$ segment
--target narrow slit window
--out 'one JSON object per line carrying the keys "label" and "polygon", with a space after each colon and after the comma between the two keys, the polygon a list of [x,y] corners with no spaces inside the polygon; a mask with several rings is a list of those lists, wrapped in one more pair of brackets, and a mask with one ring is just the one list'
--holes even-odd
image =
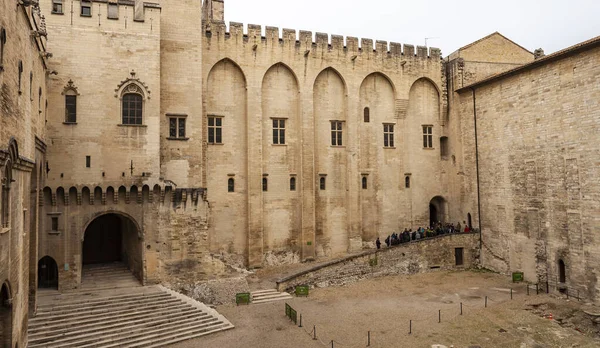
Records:
{"label": "narrow slit window", "polygon": [[364,121],[365,123],[369,123],[370,121],[370,109],[369,107],[365,107],[364,110]]}
{"label": "narrow slit window", "polygon": [[22,94],[22,88],[21,90],[22,85],[22,81],[23,65],[22,61],[19,61],[18,64],[18,93],[21,94]]}
{"label": "narrow slit window", "polygon": [[367,178],[368,177],[364,176],[362,178],[362,189],[365,189],[365,191],[368,187],[368,183]]}
{"label": "narrow slit window", "polygon": [[326,179],[323,175],[321,178],[320,176],[320,180],[319,187],[320,185],[320,190],[326,190]]}
{"label": "narrow slit window", "polygon": [[51,220],[51,227],[52,231],[58,231],[58,217],[52,217]]}
{"label": "narrow slit window", "polygon": [[262,180],[262,191],[264,191],[264,192],[268,191],[268,179],[265,177],[263,177]]}
{"label": "narrow slit window", "polygon": [[86,156],[86,168],[90,168],[91,166],[91,156]]}
{"label": "narrow slit window", "polygon": [[410,176],[406,176],[405,179],[405,188],[410,188]]}
{"label": "narrow slit window", "polygon": [[296,189],[296,179],[295,177],[291,177],[290,180],[290,191],[295,191]]}
{"label": "narrow slit window", "polygon": [[233,178],[229,178],[228,181],[228,192],[234,192],[235,190],[235,182]]}
{"label": "narrow slit window", "polygon": [[2,71],[4,70],[3,66],[4,60],[4,48],[6,44],[6,31],[5,29],[0,27],[0,71]]}

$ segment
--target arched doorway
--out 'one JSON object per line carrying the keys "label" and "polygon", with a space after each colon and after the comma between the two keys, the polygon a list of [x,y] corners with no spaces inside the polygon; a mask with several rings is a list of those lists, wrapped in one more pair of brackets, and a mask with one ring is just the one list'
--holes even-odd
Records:
{"label": "arched doorway", "polygon": [[469,227],[469,228],[471,231],[473,227],[472,226],[472,217],[470,213],[468,213],[467,218],[467,223]]}
{"label": "arched doorway", "polygon": [[56,261],[52,257],[48,256],[44,256],[38,263],[38,288],[43,289],[58,289],[58,269]]}
{"label": "arched doorway", "polygon": [[0,347],[12,347],[12,312],[11,295],[9,286],[5,283],[1,285],[0,296]]}
{"label": "arched doorway", "polygon": [[561,258],[559,261],[559,282],[562,283],[566,283],[566,266],[563,260]]}
{"label": "arched doorway", "polygon": [[110,213],[95,218],[87,227],[85,231],[82,247],[82,262],[83,270],[108,265],[124,264],[140,281],[142,278],[142,242],[140,239],[138,225],[130,218],[124,215],[116,213]]}
{"label": "arched doorway", "polygon": [[433,227],[439,223],[445,224],[446,206],[446,202],[444,198],[440,196],[436,196],[430,201],[429,208],[429,225]]}

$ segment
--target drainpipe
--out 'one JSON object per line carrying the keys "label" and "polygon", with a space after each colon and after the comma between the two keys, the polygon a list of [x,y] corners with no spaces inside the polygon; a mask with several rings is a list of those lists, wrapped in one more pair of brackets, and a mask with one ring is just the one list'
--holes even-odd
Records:
{"label": "drainpipe", "polygon": [[478,142],[477,127],[477,123],[476,100],[476,96],[475,89],[476,88],[472,87],[473,105],[474,128],[475,138],[475,144],[476,166],[476,170],[477,192],[477,198],[478,220],[478,224],[480,233],[479,238],[480,254],[482,250],[482,233],[481,214],[480,191],[480,185],[479,162]]}

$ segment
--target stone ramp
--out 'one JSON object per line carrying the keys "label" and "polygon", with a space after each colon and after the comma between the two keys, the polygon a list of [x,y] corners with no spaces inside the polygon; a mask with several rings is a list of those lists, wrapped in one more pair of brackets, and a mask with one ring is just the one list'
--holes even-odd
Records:
{"label": "stone ramp", "polygon": [[161,286],[136,287],[93,291],[81,291],[63,294],[50,293],[41,297],[36,316],[29,320],[28,339],[30,348],[49,347],[159,347],[233,328],[232,324],[225,318],[214,310],[201,303]]}
{"label": "stone ramp", "polygon": [[260,290],[251,292],[252,302],[253,304],[257,304],[266,303],[284,300],[290,299],[293,297],[289,293],[285,292],[279,292],[275,289],[269,289],[265,290]]}

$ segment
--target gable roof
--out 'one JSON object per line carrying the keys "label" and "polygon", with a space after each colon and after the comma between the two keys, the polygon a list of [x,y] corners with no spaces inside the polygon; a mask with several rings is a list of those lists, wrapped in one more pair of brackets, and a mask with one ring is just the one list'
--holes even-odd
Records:
{"label": "gable roof", "polygon": [[496,74],[458,89],[455,91],[460,92],[474,88],[505,77],[517,74],[524,71],[555,61],[562,59],[576,53],[600,46],[600,36],[598,36],[593,38],[548,55],[537,59],[529,63],[501,73]]}
{"label": "gable roof", "polygon": [[466,49],[491,37],[495,35],[497,35],[508,41],[516,46],[533,55],[533,53],[522,46],[511,40],[497,31],[496,31],[482,38],[462,47],[456,51],[460,51]]}

